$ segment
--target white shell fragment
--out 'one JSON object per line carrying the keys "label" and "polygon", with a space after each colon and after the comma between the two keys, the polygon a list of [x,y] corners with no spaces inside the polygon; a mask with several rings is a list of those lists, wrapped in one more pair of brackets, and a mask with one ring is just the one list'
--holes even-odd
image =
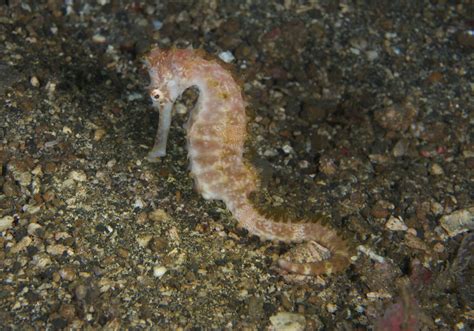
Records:
{"label": "white shell fragment", "polygon": [[306,321],[304,316],[299,314],[286,312],[280,312],[270,317],[270,320],[272,328],[269,330],[282,331],[301,331],[305,330]]}
{"label": "white shell fragment", "polygon": [[153,269],[153,276],[159,278],[160,278],[167,272],[167,268],[163,266],[155,266]]}
{"label": "white shell fragment", "polygon": [[398,217],[391,216],[385,225],[389,230],[396,231],[406,231],[408,228],[402,219]]}
{"label": "white shell fragment", "polygon": [[77,182],[84,182],[87,180],[87,176],[84,171],[80,170],[74,170],[69,173],[69,178]]}
{"label": "white shell fragment", "polygon": [[6,230],[12,226],[14,219],[12,216],[5,216],[1,218],[0,219],[0,231],[2,231]]}
{"label": "white shell fragment", "polygon": [[441,216],[440,223],[443,228],[448,234],[451,237],[455,236],[466,231],[474,229],[474,207],[465,209],[459,210],[447,215]]}
{"label": "white shell fragment", "polygon": [[218,57],[223,61],[226,63],[229,63],[235,60],[235,58],[231,52],[229,51],[226,51],[219,53]]}

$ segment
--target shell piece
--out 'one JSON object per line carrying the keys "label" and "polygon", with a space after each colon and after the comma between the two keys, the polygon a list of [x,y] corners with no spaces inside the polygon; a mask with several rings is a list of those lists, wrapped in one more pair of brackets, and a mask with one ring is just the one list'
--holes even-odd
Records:
{"label": "shell piece", "polygon": [[474,229],[474,207],[470,208],[456,211],[448,215],[441,216],[440,223],[442,227],[443,227],[450,237],[452,237],[464,232]]}
{"label": "shell piece", "polygon": [[3,231],[4,231],[13,226],[14,218],[11,216],[5,216],[1,218],[0,219],[0,232]]}

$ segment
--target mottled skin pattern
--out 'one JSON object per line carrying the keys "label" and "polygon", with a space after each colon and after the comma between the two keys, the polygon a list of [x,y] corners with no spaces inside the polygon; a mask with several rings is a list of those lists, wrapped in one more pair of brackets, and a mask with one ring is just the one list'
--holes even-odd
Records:
{"label": "mottled skin pattern", "polygon": [[246,136],[246,124],[245,103],[242,97],[241,89],[232,76],[218,61],[205,59],[205,54],[201,51],[186,49],[173,49],[167,50],[155,49],[146,57],[151,81],[149,89],[154,106],[159,108],[160,120],[155,144],[147,159],[152,161],[166,154],[166,143],[171,120],[172,103],[188,88],[195,85],[199,90],[199,98],[195,107],[191,113],[187,128],[188,155],[191,168],[191,173],[195,181],[197,190],[207,199],[222,200],[237,220],[239,225],[264,240],[276,240],[288,242],[317,241],[331,250],[331,258],[325,261],[306,263],[298,263],[280,259],[278,263],[280,268],[288,272],[307,275],[328,274],[344,270],[350,263],[350,251],[348,243],[337,235],[336,231],[325,225],[311,222],[285,220],[284,222],[277,222],[258,212],[249,200],[249,194],[257,189],[259,182],[254,169],[243,159],[244,143]]}

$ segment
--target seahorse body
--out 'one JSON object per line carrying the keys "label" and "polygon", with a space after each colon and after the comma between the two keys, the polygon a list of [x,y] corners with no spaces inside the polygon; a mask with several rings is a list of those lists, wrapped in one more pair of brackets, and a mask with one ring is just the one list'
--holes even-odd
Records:
{"label": "seahorse body", "polygon": [[350,254],[349,243],[338,236],[336,231],[327,226],[317,223],[292,221],[278,222],[268,218],[257,211],[249,200],[249,194],[257,189],[258,178],[254,169],[243,159],[244,143],[246,136],[246,124],[245,103],[242,97],[241,89],[232,76],[218,61],[205,59],[203,52],[187,49],[173,49],[167,50],[153,49],[148,56],[147,61],[151,83],[149,89],[154,106],[159,108],[160,118],[155,144],[148,156],[149,161],[166,155],[166,143],[171,120],[172,107],[177,97],[190,87],[195,85],[199,90],[199,98],[189,117],[187,125],[187,142],[191,173],[194,179],[197,189],[205,199],[222,200],[237,220],[239,225],[248,230],[250,234],[259,236],[262,240],[277,240],[285,242],[317,241],[331,250],[331,256],[328,260],[311,263],[297,263],[281,259],[278,261],[279,267],[289,272],[308,275],[327,274],[344,270],[350,263]]}

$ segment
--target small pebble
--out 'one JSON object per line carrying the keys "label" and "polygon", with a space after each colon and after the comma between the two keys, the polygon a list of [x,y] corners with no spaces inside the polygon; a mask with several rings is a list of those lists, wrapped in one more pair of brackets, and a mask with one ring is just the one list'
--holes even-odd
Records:
{"label": "small pebble", "polygon": [[456,325],[456,329],[462,331],[466,330],[465,327],[464,323],[462,322],[458,322]]}
{"label": "small pebble", "polygon": [[266,149],[263,154],[265,156],[271,157],[272,156],[276,156],[278,155],[278,151],[276,149],[272,148],[270,149]]}
{"label": "small pebble", "polygon": [[106,132],[104,129],[98,128],[100,129],[95,130],[94,135],[94,139],[95,141],[99,141],[105,136]]}
{"label": "small pebble", "polygon": [[46,254],[44,253],[40,253],[33,256],[33,265],[38,268],[41,269],[45,268],[47,266],[52,263],[52,261],[50,257]]}
{"label": "small pebble", "polygon": [[440,243],[436,243],[433,248],[435,252],[439,253],[443,253],[445,251],[445,247],[444,245]]}
{"label": "small pebble", "polygon": [[[55,256],[61,255],[65,252],[73,251],[68,247],[60,244],[56,244],[54,245],[49,245],[46,249],[47,253],[51,254],[52,255],[57,255]],[[71,253],[70,255],[72,255]]]}
{"label": "small pebble", "polygon": [[31,237],[27,236],[25,236],[11,249],[11,253],[17,253],[22,251],[26,249],[32,242],[32,241]]}
{"label": "small pebble", "polygon": [[40,85],[39,79],[35,76],[32,76],[30,80],[30,84],[34,87],[39,87]]}
{"label": "small pebble", "polygon": [[7,180],[3,185],[3,194],[4,192],[5,196],[10,197],[16,196],[20,194],[18,186],[17,186],[13,180]]}
{"label": "small pebble", "polygon": [[106,41],[106,40],[105,36],[104,36],[100,34],[95,34],[92,38],[93,42],[96,43],[100,43],[98,44],[105,43]]}
{"label": "small pebble", "polygon": [[404,244],[411,248],[424,251],[426,252],[430,252],[431,251],[430,247],[426,244],[426,242],[416,236],[416,234],[413,234],[409,232],[407,232],[406,236],[405,234]]}
{"label": "small pebble", "polygon": [[71,171],[69,174],[69,178],[77,182],[84,182],[87,180],[87,176],[83,170],[79,170],[77,171]]}
{"label": "small pebble", "polygon": [[374,50],[370,50],[366,52],[367,59],[370,61],[372,61],[376,60],[379,56],[378,52]]}
{"label": "small pebble", "polygon": [[430,173],[436,176],[445,174],[443,169],[439,164],[435,163],[430,167]]}
{"label": "small pebble", "polygon": [[326,306],[327,311],[330,313],[334,313],[336,312],[338,308],[336,304],[330,303],[329,302]]}
{"label": "small pebble", "polygon": [[288,154],[292,153],[293,149],[289,144],[285,144],[282,148],[285,153]]}
{"label": "small pebble", "polygon": [[374,300],[387,299],[391,299],[392,297],[393,296],[389,293],[383,290],[380,290],[376,292],[368,292],[366,295],[368,299]]}
{"label": "small pebble", "polygon": [[67,267],[62,268],[59,270],[59,274],[63,280],[69,281],[73,281],[76,277],[76,272],[74,268],[69,266],[65,266]]}
{"label": "small pebble", "polygon": [[153,27],[155,30],[159,30],[161,29],[163,25],[162,21],[158,20],[154,20],[152,21]]}
{"label": "small pebble", "polygon": [[373,260],[379,263],[385,263],[385,258],[382,256],[375,253],[372,249],[362,245],[359,245],[356,249],[369,257]]}
{"label": "small pebble", "polygon": [[129,257],[130,254],[129,251],[121,247],[117,249],[117,252],[119,256],[125,259]]}
{"label": "small pebble", "polygon": [[153,237],[152,235],[148,234],[144,235],[142,235],[137,238],[137,241],[140,247],[145,248],[149,245],[150,242]]}
{"label": "small pebble", "polygon": [[337,166],[334,159],[333,158],[323,157],[322,157],[319,162],[319,170],[327,176],[332,176],[336,174],[337,170]]}
{"label": "small pebble", "polygon": [[442,205],[438,202],[432,202],[431,205],[431,212],[436,215],[440,215],[443,211],[444,209]]}
{"label": "small pebble", "polygon": [[74,305],[70,304],[62,304],[59,310],[59,314],[65,319],[69,321],[73,319],[75,316],[75,309]]}
{"label": "small pebble", "polygon": [[46,88],[48,95],[52,95],[56,90],[56,83],[50,82],[49,81],[46,85]]}
{"label": "small pebble", "polygon": [[139,198],[137,198],[134,203],[133,206],[134,208],[138,209],[142,209],[144,206],[144,202]]}
{"label": "small pebble", "polygon": [[308,161],[304,160],[303,160],[299,162],[299,167],[302,169],[307,169],[309,167],[310,163]]}
{"label": "small pebble", "polygon": [[376,218],[385,218],[389,216],[390,212],[390,211],[387,205],[384,204],[384,201],[379,201],[373,206],[370,212],[373,217]]}
{"label": "small pebble", "polygon": [[399,132],[402,132],[408,129],[417,115],[418,111],[410,102],[406,101],[406,102],[399,104],[393,104],[375,112],[374,116],[377,123],[382,127],[388,130]]}
{"label": "small pebble", "polygon": [[406,231],[408,228],[401,218],[391,216],[385,225],[389,230],[396,231]]}
{"label": "small pebble", "polygon": [[75,295],[78,300],[83,300],[86,298],[87,294],[87,288],[85,285],[81,284],[75,288]]}
{"label": "small pebble", "polygon": [[138,93],[130,93],[127,97],[128,101],[132,101],[139,100],[143,99],[143,95],[144,94],[136,92]]}
{"label": "small pebble", "polygon": [[393,156],[396,157],[401,157],[405,155],[406,155],[408,148],[408,141],[404,139],[400,139],[395,145],[392,151]]}
{"label": "small pebble", "polygon": [[305,330],[306,322],[305,317],[299,314],[286,312],[280,312],[270,317],[270,321],[274,331],[301,331]]}
{"label": "small pebble", "polygon": [[162,209],[156,209],[149,214],[149,218],[153,221],[156,222],[160,222],[169,220],[172,218]]}
{"label": "small pebble", "polygon": [[153,273],[154,277],[159,278],[160,278],[167,272],[167,268],[163,266],[154,266],[153,269]]}
{"label": "small pebble", "polygon": [[42,228],[42,226],[36,223],[30,223],[27,228],[28,234],[32,235],[36,235],[38,230]]}
{"label": "small pebble", "polygon": [[225,51],[220,53],[219,53],[218,57],[223,61],[226,63],[230,63],[235,60],[235,58],[231,51]]}
{"label": "small pebble", "polygon": [[14,219],[12,216],[5,216],[1,218],[0,219],[0,231],[3,231],[11,227],[13,223]]}
{"label": "small pebble", "polygon": [[112,168],[116,165],[117,161],[114,159],[112,159],[108,161],[106,165],[107,165],[107,167],[111,169]]}

